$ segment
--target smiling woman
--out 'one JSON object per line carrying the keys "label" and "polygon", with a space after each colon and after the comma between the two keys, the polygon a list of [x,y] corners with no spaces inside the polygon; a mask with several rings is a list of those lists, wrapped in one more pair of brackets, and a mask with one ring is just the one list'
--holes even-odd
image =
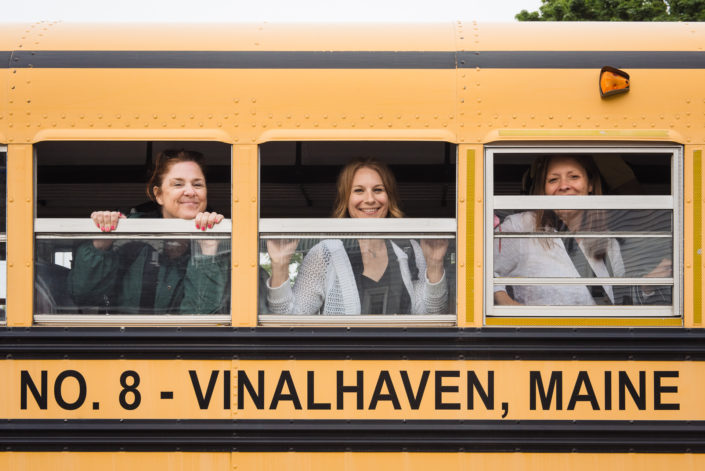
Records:
{"label": "smiling woman", "polygon": [[[73,268],[68,278],[69,292],[78,306],[114,302],[122,312],[165,312],[204,313],[217,312],[221,306],[228,282],[227,260],[223,257],[217,258],[218,240],[199,240],[200,260],[192,259],[188,241],[169,241],[162,255],[158,254],[150,244],[136,241],[112,251],[113,241],[109,239],[98,239],[78,246]],[[167,150],[159,154],[153,173],[147,184],[147,195],[160,206],[144,213],[133,212],[130,217],[153,217],[169,219],[177,218],[195,221],[196,228],[204,231],[223,220],[223,214],[205,211],[207,203],[206,182],[203,169],[203,155],[198,152],[183,150]],[[92,221],[105,232],[116,230],[119,219],[126,216],[114,211],[98,211],[91,214]]]}
{"label": "smiling woman", "polygon": [[[303,261],[293,289],[289,282],[289,265],[299,240],[267,240],[267,247],[271,261],[272,275],[267,282],[267,303],[270,311],[279,314],[438,314],[446,311],[448,303],[448,285],[443,264],[448,247],[448,240],[395,241],[380,239],[361,238],[347,243],[341,240],[324,240],[313,247]],[[358,158],[351,161],[341,169],[337,182],[337,194],[333,216],[340,218],[402,218],[396,180],[386,164],[373,158]]]}

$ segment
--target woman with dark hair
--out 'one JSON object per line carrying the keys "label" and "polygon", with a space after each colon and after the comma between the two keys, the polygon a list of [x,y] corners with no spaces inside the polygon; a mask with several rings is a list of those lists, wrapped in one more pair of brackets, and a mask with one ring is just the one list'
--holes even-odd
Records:
{"label": "woman with dark hair", "polygon": [[[69,292],[79,307],[92,307],[104,311],[119,313],[187,313],[196,314],[222,312],[228,299],[229,273],[229,250],[224,250],[218,240],[198,240],[192,247],[188,240],[165,240],[163,251],[157,251],[151,243],[132,241],[115,248],[111,239],[97,239],[81,245],[77,248],[68,281]],[[197,229],[204,231],[223,221],[223,215],[207,211],[207,194],[203,155],[195,151],[179,150],[166,150],[158,155],[153,173],[147,184],[147,193],[154,204],[152,209],[143,212],[131,211],[129,218],[174,218],[194,220]],[[114,211],[96,211],[91,214],[91,219],[102,232],[115,231],[124,214]]]}
{"label": "woman with dark hair", "polygon": [[[270,312],[280,314],[308,314],[345,315],[368,314],[434,314],[447,312],[448,290],[443,261],[448,245],[448,240],[422,240],[420,244],[412,240],[405,249],[390,240],[376,239],[324,240],[312,248],[302,262],[293,289],[289,281],[289,263],[299,241],[268,240],[267,246],[272,266],[272,274],[267,284],[267,302]],[[339,175],[333,217],[371,218],[402,217],[395,178],[387,166],[377,159],[354,159],[344,167]]]}
{"label": "woman with dark hair", "polygon": [[[600,278],[624,277],[625,269],[619,245],[615,238],[597,237],[575,237],[568,234],[578,232],[608,232],[605,210],[558,209],[530,211],[509,215],[496,230],[500,232],[565,232],[567,237],[543,238],[529,237],[496,239],[494,245],[494,277],[558,278],[565,277]],[[629,293],[610,285],[560,285],[539,284],[535,285],[515,285],[509,290],[504,285],[494,285],[494,300],[496,305],[580,305],[643,304],[650,293],[648,287],[635,287]],[[589,156],[557,156],[538,158],[531,167],[533,178],[529,193],[533,195],[602,195],[602,185],[600,174],[594,162]],[[666,276],[670,268],[667,260],[648,276]]]}

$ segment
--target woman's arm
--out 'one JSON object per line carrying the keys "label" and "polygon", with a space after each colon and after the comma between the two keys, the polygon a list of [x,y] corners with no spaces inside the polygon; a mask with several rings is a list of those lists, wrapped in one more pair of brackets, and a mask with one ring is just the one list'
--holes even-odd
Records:
{"label": "woman's arm", "polygon": [[230,272],[229,268],[230,250],[221,250],[217,255],[203,254],[192,254],[187,267],[184,279],[184,297],[180,305],[180,312],[184,314],[209,314],[220,313],[226,310],[225,307],[226,301],[229,297],[227,292],[230,285]]}
{"label": "woman's arm", "polygon": [[[441,314],[450,312],[448,304],[448,284],[442,264],[442,258],[440,261],[440,269],[436,268],[428,269],[426,256],[429,246],[425,252],[417,241],[411,240],[411,245],[413,249],[410,255],[415,257],[416,264],[419,270],[419,279],[412,281],[413,293],[411,314]],[[439,249],[436,253],[437,256],[442,252],[444,256],[447,249],[447,242],[433,248]],[[430,279],[433,275],[435,282]],[[437,257],[434,261],[438,262]]]}
{"label": "woman's arm", "polygon": [[96,248],[94,241],[83,243],[77,248],[74,256],[72,268],[68,276],[68,292],[78,307],[103,306],[106,298],[114,295],[116,291],[120,266],[119,255],[113,250]]}
{"label": "woman's arm", "polygon": [[321,242],[311,249],[301,263],[293,290],[288,280],[288,263],[287,267],[287,276],[284,282],[278,286],[273,283],[274,275],[267,281],[267,302],[270,312],[274,314],[301,314],[306,315],[317,314],[325,302],[326,282],[326,274],[328,266],[331,262],[329,255]]}
{"label": "woman's arm", "polygon": [[268,239],[266,242],[268,254],[270,258],[272,271],[270,284],[273,288],[277,288],[281,286],[289,280],[289,267],[291,259],[298,245],[298,239]]}
{"label": "woman's arm", "polygon": [[509,296],[509,295],[506,291],[494,291],[494,305],[515,305],[519,306],[523,305]]}

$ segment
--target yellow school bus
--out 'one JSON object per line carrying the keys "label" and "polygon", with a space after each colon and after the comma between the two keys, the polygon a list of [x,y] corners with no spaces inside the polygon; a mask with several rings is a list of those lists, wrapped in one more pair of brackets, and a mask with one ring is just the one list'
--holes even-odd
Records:
{"label": "yellow school bus", "polygon": [[[702,469],[705,465],[705,331],[703,327],[703,150],[705,146],[705,30],[703,23],[329,24],[80,24],[43,22],[0,27],[0,157],[5,172],[2,178],[0,360],[0,469],[432,469]],[[209,210],[224,215],[224,220],[206,233],[189,220],[171,219],[149,202],[144,188],[158,157],[181,149],[205,155]],[[403,218],[331,218],[339,170],[360,156],[382,161],[396,177]],[[371,241],[384,241],[388,268],[404,281],[375,288],[356,271],[352,253]],[[548,192],[555,162],[582,167],[576,174],[597,176],[579,192]],[[286,302],[274,303],[272,246],[296,246],[284,264]],[[89,216],[99,209],[127,214],[109,234],[97,228]],[[430,245],[443,246],[441,282],[428,280]],[[334,261],[315,266],[311,260],[322,251],[344,254],[345,275],[332,273]],[[217,294],[194,299],[186,282],[213,281]],[[435,288],[440,301],[433,310],[414,297]],[[304,302],[307,287],[327,293],[310,309]],[[333,291],[354,293],[335,306]],[[566,224],[542,226],[544,215]],[[572,217],[597,223],[571,226]]]}

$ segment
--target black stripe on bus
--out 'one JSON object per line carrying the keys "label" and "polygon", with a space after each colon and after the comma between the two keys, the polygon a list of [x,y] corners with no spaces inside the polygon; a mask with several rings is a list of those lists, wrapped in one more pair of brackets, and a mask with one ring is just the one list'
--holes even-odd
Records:
{"label": "black stripe on bus", "polygon": [[293,328],[165,327],[68,327],[0,328],[0,357],[31,359],[85,358],[94,359],[174,359],[178,358],[199,359],[346,359],[468,359],[525,360],[619,360],[672,361],[705,360],[705,329],[634,328],[494,328],[472,329],[442,328]]}
{"label": "black stripe on bus", "polygon": [[13,51],[10,67],[19,68],[102,68],[231,69],[421,69],[492,68],[570,69],[600,68],[606,65],[623,68],[668,69],[705,69],[705,52],[701,51],[456,51]]}
{"label": "black stripe on bus", "polygon": [[42,68],[105,68],[226,69],[455,69],[455,54],[451,52],[395,51],[368,52],[364,51],[113,51],[15,51],[12,60],[12,67],[21,68],[27,67]]}
{"label": "black stripe on bus", "polygon": [[11,60],[12,52],[8,51],[0,51],[0,68],[9,68],[11,65]]}
{"label": "black stripe on bus", "polygon": [[270,452],[289,451],[456,452],[567,452],[611,453],[643,452],[656,453],[705,453],[705,421],[618,421],[446,420],[157,420],[13,420],[0,421],[0,444],[2,451],[217,451]]}
{"label": "black stripe on bus", "polygon": [[599,68],[608,65],[620,68],[637,69],[700,69],[705,68],[705,52],[699,51],[552,51],[548,52],[540,51],[494,51],[490,52],[458,52],[458,68],[493,68],[542,69],[546,68],[571,69]]}

